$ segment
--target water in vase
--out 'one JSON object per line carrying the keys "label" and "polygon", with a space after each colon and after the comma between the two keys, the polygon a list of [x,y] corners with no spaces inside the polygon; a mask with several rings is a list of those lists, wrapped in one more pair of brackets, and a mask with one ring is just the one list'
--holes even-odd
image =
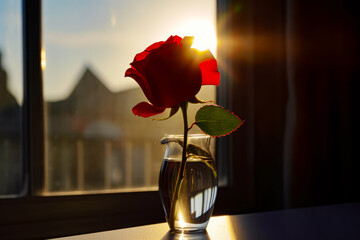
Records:
{"label": "water in vase", "polygon": [[[205,230],[213,210],[215,200],[217,191],[217,178],[213,158],[201,159],[196,157],[191,157],[187,160],[184,173],[184,179],[181,186],[179,198],[176,207],[175,230],[186,232],[201,231]],[[167,220],[169,219],[171,200],[175,186],[175,184],[181,161],[181,159],[174,159],[168,158],[163,161],[160,173],[159,189]]]}

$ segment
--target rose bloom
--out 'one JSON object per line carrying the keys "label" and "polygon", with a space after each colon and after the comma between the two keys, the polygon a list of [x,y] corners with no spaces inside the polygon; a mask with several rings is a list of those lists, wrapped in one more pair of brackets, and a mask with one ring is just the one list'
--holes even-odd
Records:
{"label": "rose bloom", "polygon": [[201,52],[191,47],[193,37],[188,37],[170,36],[166,41],[156,42],[135,56],[134,60],[130,65],[132,67],[126,70],[125,77],[131,77],[139,84],[143,91],[149,102],[142,102],[136,105],[133,109],[133,114],[144,117],[149,117],[164,112],[166,108],[177,108],[182,103],[186,101],[191,101],[199,91],[202,85],[219,85],[220,75],[217,68],[217,63],[210,51],[208,50]]}

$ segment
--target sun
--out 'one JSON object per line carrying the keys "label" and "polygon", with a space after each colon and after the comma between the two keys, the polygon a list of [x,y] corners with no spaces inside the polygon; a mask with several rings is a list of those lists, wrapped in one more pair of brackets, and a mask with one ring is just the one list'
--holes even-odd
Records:
{"label": "sun", "polygon": [[209,20],[199,19],[194,19],[181,23],[176,30],[176,34],[182,36],[194,36],[194,41],[192,47],[197,49],[201,51],[209,49],[215,57],[216,51],[217,41],[216,37],[215,24]]}

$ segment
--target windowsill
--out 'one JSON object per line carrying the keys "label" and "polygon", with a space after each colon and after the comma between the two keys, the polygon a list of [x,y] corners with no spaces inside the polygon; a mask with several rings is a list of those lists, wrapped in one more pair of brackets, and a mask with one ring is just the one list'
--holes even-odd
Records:
{"label": "windowsill", "polygon": [[160,239],[164,240],[169,239],[190,239],[194,240],[199,239],[209,239],[213,240],[222,239],[290,239],[354,239],[360,235],[360,203],[350,203],[346,204],[283,210],[269,212],[227,216],[212,217],[207,229],[207,233],[198,235],[194,234],[187,235],[177,234],[171,234],[167,224],[163,223],[103,232],[60,238],[56,240],[109,239],[121,239],[125,240],[130,239]]}
{"label": "windowsill", "polygon": [[105,194],[124,193],[139,192],[143,192],[158,191],[158,187],[156,186],[154,187],[133,187],[114,189],[92,190],[76,191],[69,191],[49,192],[45,192],[40,195],[42,196],[64,196],[83,195],[101,194]]}

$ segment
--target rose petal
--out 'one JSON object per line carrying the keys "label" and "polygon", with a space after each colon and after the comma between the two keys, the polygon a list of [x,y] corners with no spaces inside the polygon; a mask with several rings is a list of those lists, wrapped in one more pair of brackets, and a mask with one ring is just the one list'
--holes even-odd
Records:
{"label": "rose petal", "polygon": [[157,107],[167,107],[169,108],[177,106],[181,103],[188,100],[197,94],[201,87],[202,79],[201,71],[198,63],[194,61],[192,49],[188,48],[184,49],[180,47],[172,47],[170,48],[163,48],[162,50],[153,53],[147,67],[145,76],[149,83],[150,88],[154,98],[154,101],[150,101]]}
{"label": "rose petal", "polygon": [[217,67],[217,63],[215,59],[211,59],[204,61],[199,64],[201,70],[202,76],[202,85],[216,85],[218,86],[220,82],[220,74],[218,71]]}
{"label": "rose petal", "polygon": [[161,113],[165,111],[166,108],[157,108],[155,107],[151,104],[147,102],[142,102],[138,104],[132,109],[134,115],[143,117],[147,118]]}
{"label": "rose petal", "polygon": [[163,44],[165,43],[162,41],[158,42],[157,42],[153,44],[146,48],[143,52],[136,54],[136,55],[133,62],[141,61],[141,60],[145,59],[148,54],[153,50],[158,48]]}
{"label": "rose petal", "polygon": [[197,57],[199,62],[202,62],[208,60],[215,60],[214,56],[213,55],[209,49],[202,51],[198,51]]}
{"label": "rose petal", "polygon": [[134,62],[140,61],[146,58],[146,57],[149,53],[149,51],[146,51],[146,50],[142,52],[135,55],[135,57],[133,61]]}
{"label": "rose petal", "polygon": [[192,45],[194,40],[194,37],[192,36],[185,36],[181,41],[181,43],[180,43],[182,47],[189,47],[189,49]]}
{"label": "rose petal", "polygon": [[144,76],[145,75],[147,66],[149,62],[149,58],[150,57],[146,58],[140,61],[132,62],[130,65],[135,69],[141,74]]}
{"label": "rose petal", "polygon": [[153,96],[150,88],[147,81],[143,78],[145,77],[135,69],[133,68],[128,68],[125,73],[125,77],[130,77],[134,79],[139,85],[147,98],[151,103],[153,100]]}
{"label": "rose petal", "polygon": [[182,38],[176,35],[175,36],[171,36],[166,40],[165,44],[169,44],[176,43],[178,45],[181,43],[182,39]]}
{"label": "rose petal", "polygon": [[151,51],[159,47],[164,44],[164,41],[160,41],[155,43],[154,43],[148,47],[147,47],[145,51]]}

